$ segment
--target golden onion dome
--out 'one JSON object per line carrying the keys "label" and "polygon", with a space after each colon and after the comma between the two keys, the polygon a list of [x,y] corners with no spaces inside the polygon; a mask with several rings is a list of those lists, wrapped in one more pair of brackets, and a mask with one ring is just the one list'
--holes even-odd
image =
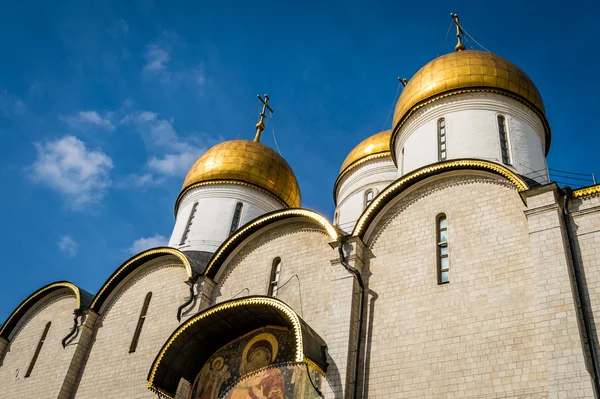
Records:
{"label": "golden onion dome", "polygon": [[184,193],[191,188],[204,184],[227,183],[250,185],[261,190],[265,191],[287,207],[299,207],[301,203],[300,189],[297,180],[291,168],[285,160],[271,148],[259,142],[246,140],[231,140],[216,145],[203,154],[191,167],[184,181],[181,193],[177,202],[178,203]]}
{"label": "golden onion dome", "polygon": [[395,132],[413,112],[424,105],[441,98],[454,94],[469,92],[493,92],[509,96],[525,104],[540,116],[546,128],[546,153],[549,149],[550,137],[550,129],[546,119],[544,106],[541,95],[532,80],[517,66],[504,58],[488,52],[472,50],[454,52],[438,57],[424,66],[412,77],[404,88],[395,108],[393,123]]}

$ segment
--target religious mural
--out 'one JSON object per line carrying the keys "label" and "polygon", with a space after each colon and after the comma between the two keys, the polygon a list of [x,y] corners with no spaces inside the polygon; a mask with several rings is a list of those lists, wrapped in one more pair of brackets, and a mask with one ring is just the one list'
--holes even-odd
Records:
{"label": "religious mural", "polygon": [[294,362],[295,339],[292,332],[286,329],[274,327],[268,327],[253,332],[228,344],[216,352],[205,364],[196,378],[192,387],[189,399],[286,399],[290,398],[313,399],[319,398],[313,385],[319,386],[321,378],[320,373],[303,363]]}

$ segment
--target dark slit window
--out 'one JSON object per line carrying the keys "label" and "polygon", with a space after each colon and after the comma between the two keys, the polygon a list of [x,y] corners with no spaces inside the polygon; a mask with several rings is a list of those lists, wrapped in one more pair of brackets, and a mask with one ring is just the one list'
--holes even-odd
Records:
{"label": "dark slit window", "polygon": [[243,204],[240,202],[238,202],[235,207],[234,214],[230,230],[230,235],[232,234],[238,229],[241,217],[241,213],[243,208]]}
{"label": "dark slit window", "polygon": [[194,219],[198,204],[198,202],[195,202],[193,206],[189,217],[183,234],[180,243],[180,245],[184,245],[188,239],[192,224]]}
{"label": "dark slit window", "polygon": [[25,379],[26,378],[30,376],[36,362],[38,358],[40,352],[47,336],[48,331],[51,325],[51,322],[48,322],[45,327],[42,335],[39,341],[32,359],[25,375]]}
{"label": "dark slit window", "polygon": [[438,284],[444,284],[449,282],[449,269],[448,246],[448,239],[447,234],[448,228],[447,219],[445,214],[442,214],[437,217],[437,232],[436,236],[437,246],[437,257],[438,279]]}
{"label": "dark slit window", "polygon": [[447,153],[446,130],[446,124],[444,118],[440,118],[438,121],[438,154],[439,156],[437,160],[442,161],[447,159]]}
{"label": "dark slit window", "polygon": [[145,298],[143,305],[134,334],[132,341],[130,346],[129,353],[135,352],[146,316],[150,301],[152,296],[152,292],[148,292]]}
{"label": "dark slit window", "polygon": [[269,286],[268,295],[271,296],[276,297],[278,292],[278,287],[280,278],[281,266],[281,258],[278,257],[274,259],[272,267]]}

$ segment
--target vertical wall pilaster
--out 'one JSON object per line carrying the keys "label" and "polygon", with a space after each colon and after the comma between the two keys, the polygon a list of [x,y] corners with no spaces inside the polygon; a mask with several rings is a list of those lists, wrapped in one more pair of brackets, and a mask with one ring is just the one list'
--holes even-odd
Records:
{"label": "vertical wall pilaster", "polygon": [[0,366],[1,366],[9,344],[9,341],[6,339],[2,337],[0,337]]}
{"label": "vertical wall pilaster", "polygon": [[578,299],[570,257],[566,227],[563,222],[559,191],[554,184],[525,192],[528,208],[525,212],[528,222],[533,267],[536,275],[540,311],[536,321],[536,327],[539,331],[539,339],[543,342],[546,352],[548,383],[548,392],[550,397],[555,397],[564,392],[576,393],[574,397],[594,397],[591,374],[586,367],[585,351],[582,346],[583,326],[578,317]]}

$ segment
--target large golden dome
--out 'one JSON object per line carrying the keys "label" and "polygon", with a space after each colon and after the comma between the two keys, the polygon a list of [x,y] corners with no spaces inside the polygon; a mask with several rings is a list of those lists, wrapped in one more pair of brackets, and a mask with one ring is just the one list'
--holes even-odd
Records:
{"label": "large golden dome", "polygon": [[235,184],[249,184],[265,191],[276,198],[283,204],[289,207],[299,207],[301,203],[300,191],[298,183],[292,170],[286,161],[271,148],[259,142],[244,140],[231,140],[216,145],[203,154],[191,167],[183,183],[182,194],[192,187],[202,183],[207,184],[222,182],[231,182]]}
{"label": "large golden dome", "polygon": [[530,78],[519,68],[509,61],[492,53],[474,50],[467,50],[450,53],[437,58],[422,67],[410,80],[402,92],[395,109],[393,121],[394,131],[398,128],[410,114],[420,107],[434,100],[454,94],[466,92],[493,92],[510,96],[522,102],[535,111],[542,119],[546,128],[546,152],[549,148],[550,130],[545,115],[544,105],[540,93]]}
{"label": "large golden dome", "polygon": [[387,130],[378,133],[364,140],[360,143],[348,154],[341,167],[340,174],[345,174],[346,170],[349,170],[363,162],[369,159],[390,155],[390,142],[392,130]]}

